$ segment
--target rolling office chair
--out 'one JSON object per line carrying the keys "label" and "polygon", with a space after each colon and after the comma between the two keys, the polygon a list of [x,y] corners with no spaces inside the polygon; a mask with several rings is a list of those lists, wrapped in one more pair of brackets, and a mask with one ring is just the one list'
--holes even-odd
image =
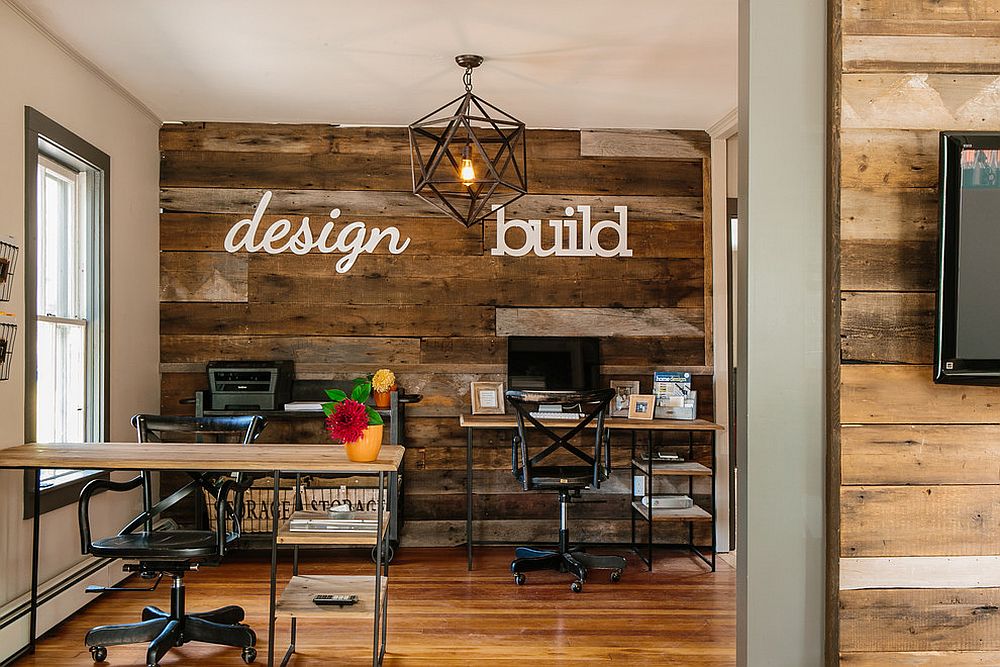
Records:
{"label": "rolling office chair", "polygon": [[[240,498],[245,487],[238,473],[233,476],[192,472],[190,483],[153,505],[150,472],[144,471],[127,482],[92,480],[82,490],[78,508],[83,553],[105,558],[116,558],[139,562],[125,564],[124,570],[155,581],[150,588],[109,587],[90,587],[87,592],[154,590],[165,574],[172,578],[170,611],[166,612],[154,606],[145,606],[139,623],[99,626],[87,632],[86,643],[95,662],[106,660],[108,646],[149,642],[146,658],[147,667],[155,667],[170,648],[194,641],[242,648],[242,659],[248,664],[256,659],[256,635],[250,627],[242,623],[245,611],[235,604],[203,613],[186,613],[183,576],[201,564],[218,565],[232,542],[240,536],[240,503],[231,501],[230,495]],[[168,417],[140,414],[132,418],[140,442],[187,441],[239,442],[247,445],[255,441],[267,422],[259,416],[206,417]],[[94,494],[104,490],[122,492],[142,487],[144,511],[130,521],[116,536],[92,540],[88,507]],[[192,493],[201,496],[204,490],[214,499],[216,530],[178,530],[154,529],[153,522],[156,517]]]}
{"label": "rolling office chair", "polygon": [[[511,569],[516,584],[523,585],[526,572],[552,569],[572,573],[577,577],[571,584],[571,591],[581,592],[589,570],[602,568],[611,569],[611,582],[617,582],[626,564],[624,557],[593,555],[569,546],[568,509],[572,497],[579,497],[582,490],[592,487],[599,488],[601,482],[607,479],[610,472],[609,436],[604,427],[605,412],[616,391],[612,388],[590,391],[506,391],[506,397],[515,409],[517,428],[512,440],[512,473],[521,484],[524,491],[539,490],[553,490],[559,493],[560,515],[558,550],[543,550],[526,547],[517,547]],[[583,416],[577,421],[566,421],[566,433],[558,434],[531,415],[543,404],[578,410]],[[593,456],[573,445],[570,441],[596,419],[596,431]],[[533,425],[536,434],[549,444],[533,456],[529,455],[527,421]]]}

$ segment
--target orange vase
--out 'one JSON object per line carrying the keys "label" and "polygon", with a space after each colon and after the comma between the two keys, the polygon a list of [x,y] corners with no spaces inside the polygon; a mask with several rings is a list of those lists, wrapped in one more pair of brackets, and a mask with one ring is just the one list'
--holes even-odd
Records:
{"label": "orange vase", "polygon": [[381,391],[373,391],[374,402],[376,407],[382,409],[390,407],[390,398],[391,392],[396,390],[397,388],[396,384],[393,384],[388,391],[383,392]]}
{"label": "orange vase", "polygon": [[362,436],[358,440],[345,444],[346,453],[349,460],[356,462],[371,462],[377,459],[382,445],[383,429],[383,425],[369,425],[365,430]]}

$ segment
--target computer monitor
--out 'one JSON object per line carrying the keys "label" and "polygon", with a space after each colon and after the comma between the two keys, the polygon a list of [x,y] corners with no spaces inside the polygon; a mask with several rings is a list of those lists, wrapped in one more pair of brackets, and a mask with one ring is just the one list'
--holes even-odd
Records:
{"label": "computer monitor", "polygon": [[599,339],[588,337],[516,337],[508,337],[508,387],[512,389],[529,390],[589,390],[601,388]]}

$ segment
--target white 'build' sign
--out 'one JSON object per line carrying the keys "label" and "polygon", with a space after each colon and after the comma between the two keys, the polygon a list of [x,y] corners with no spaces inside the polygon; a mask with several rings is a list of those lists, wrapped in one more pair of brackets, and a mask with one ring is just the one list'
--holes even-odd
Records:
{"label": "white 'build' sign", "polygon": [[[542,221],[538,219],[524,220],[516,219],[506,220],[504,207],[496,206],[492,207],[497,215],[496,247],[492,251],[493,255],[523,256],[531,252],[538,256],[569,256],[632,257],[632,250],[628,248],[627,230],[628,220],[626,206],[615,206],[614,210],[619,216],[618,221],[605,220],[592,224],[590,206],[582,205],[575,207],[565,207],[565,214],[570,217],[577,211],[581,212],[582,222],[575,219],[561,219],[549,220],[548,225],[554,229],[552,246],[544,249],[542,238]],[[515,249],[507,244],[507,231],[516,228],[523,232],[525,240],[521,247]],[[617,244],[609,250],[600,244],[601,232],[614,231],[617,237]]]}

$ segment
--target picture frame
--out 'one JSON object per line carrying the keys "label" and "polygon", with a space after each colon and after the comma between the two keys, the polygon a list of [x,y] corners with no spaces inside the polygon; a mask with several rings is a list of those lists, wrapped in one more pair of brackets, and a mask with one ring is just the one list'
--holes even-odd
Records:
{"label": "picture frame", "polygon": [[611,380],[610,387],[616,390],[615,396],[611,401],[609,414],[613,417],[627,417],[629,413],[630,396],[634,394],[639,394],[640,390],[640,385],[639,381]]}
{"label": "picture frame", "polygon": [[647,395],[641,394],[631,394],[629,400],[628,419],[652,420],[654,416],[655,404],[655,396],[651,394]]}
{"label": "picture frame", "polygon": [[472,414],[477,415],[505,415],[505,407],[504,386],[502,382],[491,382],[480,381],[472,382],[470,391]]}

